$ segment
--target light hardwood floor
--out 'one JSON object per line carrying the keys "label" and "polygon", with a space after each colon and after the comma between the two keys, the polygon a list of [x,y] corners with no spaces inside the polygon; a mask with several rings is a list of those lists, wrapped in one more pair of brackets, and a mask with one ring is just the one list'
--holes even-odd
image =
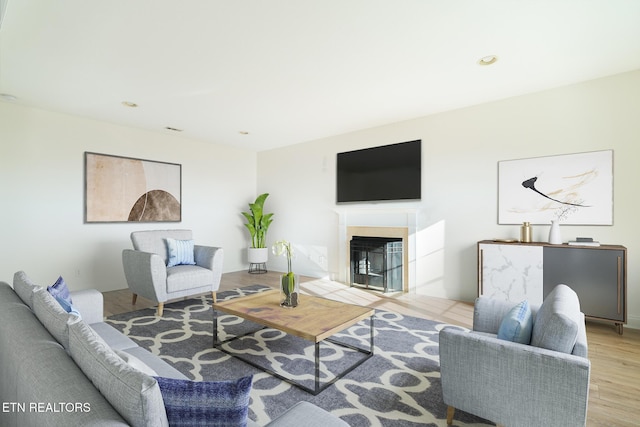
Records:
{"label": "light hardwood floor", "polygon": [[[618,335],[612,325],[588,321],[587,328],[590,361],[592,365],[587,427],[623,427],[640,426],[640,411],[638,407],[640,403],[640,331],[626,328],[623,335]],[[383,294],[350,287],[343,284],[322,279],[301,278],[302,292],[345,302],[393,311],[408,315],[454,324],[468,328],[472,327],[473,305],[469,303],[410,294]],[[139,296],[135,306],[132,305],[132,293],[127,289],[104,293],[105,316],[121,313],[154,306],[152,302]],[[224,274],[220,286],[221,291],[254,284],[260,284],[277,287],[280,273],[253,274],[243,271]]]}

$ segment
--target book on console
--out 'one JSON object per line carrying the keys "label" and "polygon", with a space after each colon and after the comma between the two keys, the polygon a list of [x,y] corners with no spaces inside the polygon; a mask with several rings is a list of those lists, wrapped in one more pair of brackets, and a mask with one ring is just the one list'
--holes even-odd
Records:
{"label": "book on console", "polygon": [[569,246],[570,245],[581,246],[600,246],[600,242],[591,240],[589,241],[579,240],[575,240],[573,241],[568,241]]}

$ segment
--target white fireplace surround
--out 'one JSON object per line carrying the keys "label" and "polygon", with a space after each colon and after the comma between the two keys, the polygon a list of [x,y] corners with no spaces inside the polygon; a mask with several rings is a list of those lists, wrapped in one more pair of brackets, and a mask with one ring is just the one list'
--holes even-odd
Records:
{"label": "white fireplace surround", "polygon": [[339,217],[338,229],[339,235],[338,246],[339,250],[338,259],[338,281],[348,284],[350,280],[350,241],[353,236],[396,238],[401,238],[403,243],[403,286],[404,292],[415,292],[416,284],[416,274],[415,270],[416,258],[416,245],[415,238],[417,230],[417,209],[405,209],[397,208],[382,209],[346,208],[335,210]]}

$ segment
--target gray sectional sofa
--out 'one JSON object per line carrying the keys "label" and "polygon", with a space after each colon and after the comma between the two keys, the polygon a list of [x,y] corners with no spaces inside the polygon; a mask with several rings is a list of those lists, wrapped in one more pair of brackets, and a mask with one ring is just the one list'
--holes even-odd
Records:
{"label": "gray sectional sofa", "polygon": [[[0,426],[147,426],[169,426],[160,389],[154,376],[185,379],[185,376],[158,357],[147,351],[103,321],[103,295],[95,290],[72,292],[73,304],[82,318],[66,312],[45,288],[33,284],[22,271],[14,275],[14,288],[0,281],[0,399],[2,403]],[[303,419],[306,426],[341,427],[348,426],[342,420],[307,402],[300,402],[276,419],[268,423],[269,427],[298,426]],[[256,424],[249,420],[250,427]]]}

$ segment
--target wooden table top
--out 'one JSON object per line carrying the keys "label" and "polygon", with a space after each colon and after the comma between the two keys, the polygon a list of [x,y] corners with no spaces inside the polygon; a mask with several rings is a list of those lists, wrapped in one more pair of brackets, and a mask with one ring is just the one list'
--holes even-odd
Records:
{"label": "wooden table top", "polygon": [[313,342],[319,342],[374,314],[374,309],[312,296],[304,295],[299,296],[298,306],[294,308],[285,308],[280,306],[280,292],[275,289],[225,301],[213,303],[213,309],[233,315],[258,323]]}

